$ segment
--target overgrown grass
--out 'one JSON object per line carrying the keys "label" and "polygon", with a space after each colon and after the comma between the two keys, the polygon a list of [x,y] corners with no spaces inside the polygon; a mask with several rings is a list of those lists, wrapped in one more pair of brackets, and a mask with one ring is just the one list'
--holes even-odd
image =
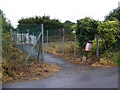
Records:
{"label": "overgrown grass", "polygon": [[[77,60],[77,64],[81,64],[83,55],[85,55],[84,50],[79,48],[77,44],[76,51],[76,57],[74,57],[74,43],[73,41],[69,42],[71,41],[67,42],[65,42],[64,45],[64,55],[62,55],[62,43],[60,42],[49,43],[48,46],[45,46],[45,51],[47,51],[47,52],[62,56],[67,59],[69,59],[67,60],[73,63],[76,63]],[[107,51],[103,53],[102,54],[100,50],[100,55],[97,59],[96,54],[96,45],[95,40],[93,41],[92,50],[89,52],[88,53],[87,57],[88,63],[92,63],[99,62],[100,64],[106,66],[104,65],[111,66],[109,65],[114,66],[120,65],[120,52],[112,52],[112,53],[108,51]],[[99,40],[100,44],[99,43],[99,47],[102,47],[101,40]],[[100,49],[101,51],[101,48]]]}
{"label": "overgrown grass", "polygon": [[[67,41],[69,42],[65,42],[64,45],[64,55],[62,52],[62,43],[60,42],[49,43],[48,46],[45,46],[45,51],[49,52],[50,53],[58,55],[64,57],[68,62],[78,64],[83,64],[82,59],[83,56],[85,55],[84,50],[78,47],[78,42],[77,42],[75,55],[74,57],[74,53],[75,43],[72,41]],[[93,55],[92,54],[90,51],[87,56],[88,60],[87,64],[88,63],[91,63],[96,60],[96,57]]]}
{"label": "overgrown grass", "polygon": [[[61,42],[52,42],[54,43],[49,43],[48,46],[45,46],[45,50],[51,52],[51,53],[55,53],[62,54],[62,52],[63,46]],[[72,55],[73,57],[74,53],[74,42],[70,41],[66,42],[64,44],[64,54]],[[78,48],[78,47],[79,46],[75,47]],[[78,50],[78,49],[77,48],[77,50]]]}
{"label": "overgrown grass", "polygon": [[118,52],[112,52],[106,51],[105,53],[100,56],[103,57],[104,57],[108,59],[113,61],[116,65],[116,66],[120,66],[120,51]]}
{"label": "overgrown grass", "polygon": [[[45,64],[40,63],[37,59],[33,58],[31,58],[29,59],[29,63],[24,64],[24,62],[26,58],[26,54],[22,52],[15,48],[15,45],[10,35],[11,34],[5,34],[3,37],[3,50],[2,65],[2,75],[0,73],[0,77],[2,77],[2,79],[0,79],[4,82],[2,83],[7,83],[15,81],[31,80],[35,80],[44,78],[50,76],[54,73],[59,71],[60,69],[59,67],[49,63],[43,63]],[[3,77],[1,76],[3,75]]]}
{"label": "overgrown grass", "polygon": [[[115,50],[111,51],[110,52],[109,48],[105,48],[103,41],[100,39],[99,40],[99,55],[100,53],[99,57],[102,58],[107,58],[105,60],[113,61],[115,65],[116,66],[120,66],[120,53],[119,49],[114,51]],[[96,37],[93,41],[92,50],[91,52],[94,54],[96,53]]]}

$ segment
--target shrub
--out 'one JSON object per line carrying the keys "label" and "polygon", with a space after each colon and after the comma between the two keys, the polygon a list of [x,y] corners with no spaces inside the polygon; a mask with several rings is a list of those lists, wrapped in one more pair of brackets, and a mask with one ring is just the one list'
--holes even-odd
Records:
{"label": "shrub", "polygon": [[103,45],[101,46],[104,46],[103,50],[109,50],[110,51],[119,50],[120,36],[120,22],[116,21],[104,21],[106,22],[101,22],[101,23],[98,28],[99,33],[101,40],[102,38],[102,43]]}
{"label": "shrub", "polygon": [[94,40],[95,35],[97,32],[98,25],[98,21],[95,20],[88,17],[85,18],[77,21],[76,32],[77,38],[79,41],[79,46],[83,48],[85,47],[86,43],[90,40]]}

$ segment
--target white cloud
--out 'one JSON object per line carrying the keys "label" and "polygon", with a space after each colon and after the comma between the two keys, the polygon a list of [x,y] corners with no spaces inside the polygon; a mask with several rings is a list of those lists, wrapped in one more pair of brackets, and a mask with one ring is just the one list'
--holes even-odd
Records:
{"label": "white cloud", "polygon": [[18,20],[22,17],[29,17],[37,15],[43,16],[45,14],[51,16],[51,18],[55,18],[60,19],[63,23],[66,20],[70,20],[76,22],[76,20],[83,18],[86,16],[90,16],[94,18],[95,19],[103,20],[105,15],[106,15],[113,9],[118,7],[118,1],[120,0],[0,0],[0,8],[3,10],[6,15],[11,21],[14,26],[16,25]]}

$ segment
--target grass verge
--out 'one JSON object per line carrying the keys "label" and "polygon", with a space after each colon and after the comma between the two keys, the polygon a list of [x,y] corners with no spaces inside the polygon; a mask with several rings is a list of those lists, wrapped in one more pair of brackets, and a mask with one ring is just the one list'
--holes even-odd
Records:
{"label": "grass verge", "polygon": [[[82,62],[82,58],[84,54],[82,49],[81,51],[80,49],[77,45],[76,50],[76,54],[74,57],[74,42],[65,42],[64,47],[64,54],[62,54],[62,50],[61,46],[62,48],[62,43],[58,42],[54,42],[56,43],[49,43],[47,47],[47,44],[45,47],[45,51],[50,53],[66,58],[64,59],[71,63],[78,64],[90,64],[95,67],[97,66],[106,67],[113,67],[120,63],[119,60],[119,55],[120,57],[119,53],[114,53],[110,54],[109,51],[107,54],[109,55],[103,54],[101,54],[101,56],[97,58],[93,52],[91,51],[88,53],[87,58],[87,62],[85,63]],[[108,55],[112,57],[110,57],[108,59]]]}
{"label": "grass verge", "polygon": [[2,68],[1,72],[3,73],[0,74],[0,78],[3,84],[13,82],[23,81],[34,80],[42,79],[53,75],[55,73],[59,71],[61,69],[57,66],[49,63],[45,63],[43,64],[36,59],[35,58],[31,58],[27,61],[30,61],[26,64],[23,64],[26,59],[26,54],[15,48],[15,45],[10,35],[8,34],[4,35],[2,36],[4,36],[3,39],[3,47],[2,64]]}

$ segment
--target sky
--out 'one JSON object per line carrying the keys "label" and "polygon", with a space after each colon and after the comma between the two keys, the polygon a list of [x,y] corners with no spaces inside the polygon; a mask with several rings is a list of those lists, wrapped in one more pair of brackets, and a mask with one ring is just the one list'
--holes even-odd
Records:
{"label": "sky", "polygon": [[62,22],[66,22],[64,21],[69,20],[73,22],[77,22],[76,21],[85,17],[90,17],[97,20],[103,21],[105,16],[108,15],[109,12],[118,7],[118,3],[120,0],[0,0],[0,8],[6,16],[11,22],[14,27],[16,27],[18,23],[17,23],[19,19],[28,17],[39,16],[47,15],[51,17],[51,19],[58,19]]}

